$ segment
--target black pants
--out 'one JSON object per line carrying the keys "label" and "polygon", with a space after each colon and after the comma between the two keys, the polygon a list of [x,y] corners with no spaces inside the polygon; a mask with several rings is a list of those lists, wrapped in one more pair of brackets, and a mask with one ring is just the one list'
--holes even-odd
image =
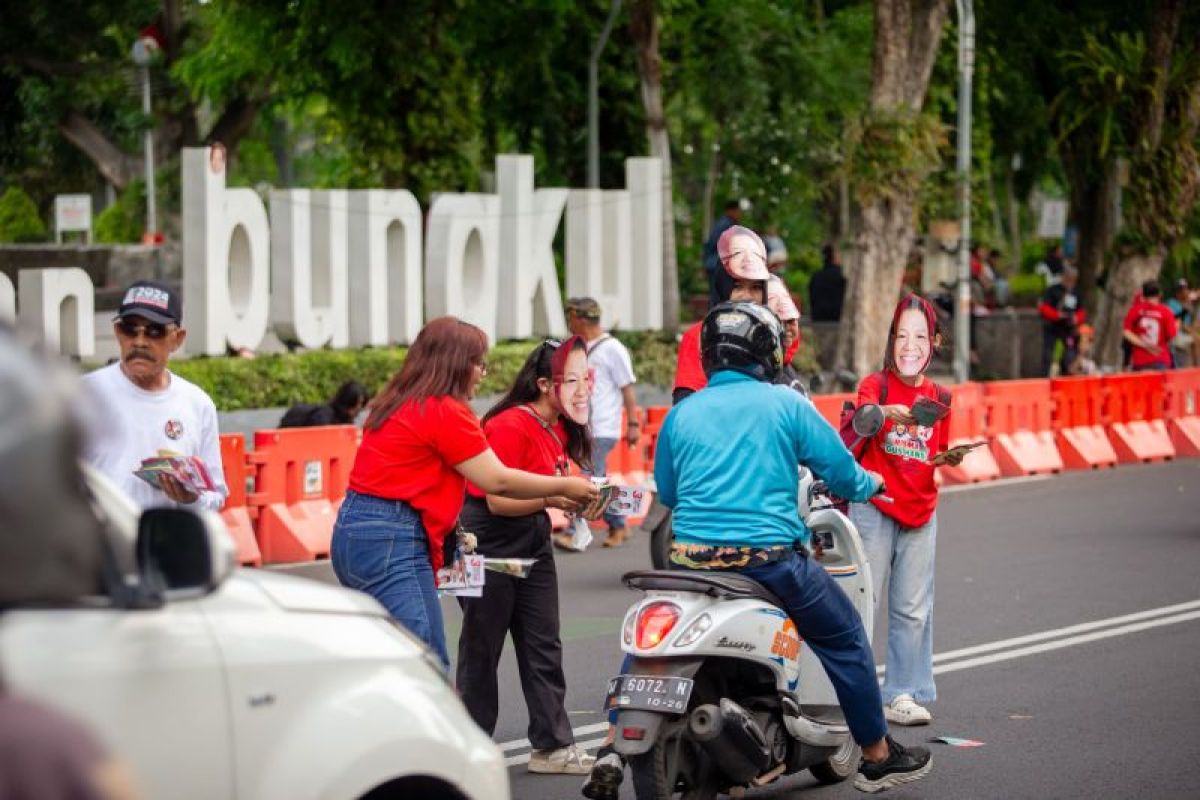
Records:
{"label": "black pants", "polygon": [[529,716],[528,737],[534,750],[550,750],[570,745],[574,740],[565,705],[566,686],[562,666],[557,579],[553,555],[547,552],[540,555],[529,576],[523,579],[488,571],[482,598],[459,598],[464,615],[458,655],[457,683],[463,702],[474,721],[490,735],[494,733],[498,714],[497,668],[507,634],[511,631],[523,691]]}

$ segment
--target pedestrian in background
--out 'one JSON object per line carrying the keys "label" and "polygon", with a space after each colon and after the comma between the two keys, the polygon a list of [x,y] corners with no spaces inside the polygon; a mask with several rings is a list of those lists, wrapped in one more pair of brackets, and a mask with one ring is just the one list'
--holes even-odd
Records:
{"label": "pedestrian in background", "polygon": [[[593,375],[590,424],[592,444],[591,462],[593,475],[600,477],[608,475],[608,459],[622,437],[631,447],[638,442],[640,435],[640,415],[634,391],[635,377],[629,352],[622,343],[601,327],[601,307],[592,297],[568,299],[566,307],[567,325],[572,334],[582,337],[587,345],[587,359]],[[603,517],[609,529],[603,547],[619,547],[629,534],[624,515],[606,512]],[[559,533],[555,541],[561,546],[568,546],[571,536]],[[625,430],[621,430],[622,409],[625,415]]]}
{"label": "pedestrian in background", "polygon": [[818,322],[839,322],[842,312],[846,283],[846,279],[843,273],[839,252],[833,244],[826,244],[822,249],[823,264],[821,268],[812,275],[809,284],[809,304],[813,321]]}
{"label": "pedestrian in background", "polygon": [[[489,572],[480,598],[460,597],[464,621],[459,641],[457,687],[472,718],[488,735],[494,734],[498,713],[497,668],[507,634],[511,634],[529,719],[528,737],[533,749],[527,769],[533,773],[587,775],[594,759],[577,747],[565,706],[566,687],[562,664],[558,587],[547,507],[577,513],[581,505],[563,496],[520,501],[488,493],[468,482],[466,501],[460,518],[463,528],[477,536],[477,552],[487,557],[536,559],[526,578]],[[563,343],[545,341],[528,356],[507,394],[484,416],[482,425],[489,444],[502,464],[540,475],[566,476],[570,459],[586,471],[591,465],[592,443],[588,428],[590,381],[586,342],[577,335]]]}
{"label": "pedestrian in background", "polygon": [[447,315],[428,322],[412,344],[402,368],[373,401],[349,479],[349,487],[334,526],[331,545],[331,563],[341,584],[371,594],[405,627],[434,651],[446,668],[450,665],[434,576],[445,561],[446,544],[453,548],[455,537],[451,535],[462,507],[467,479],[490,494],[527,501],[560,496],[581,504],[595,499],[599,493],[588,479],[534,474],[505,466],[492,450],[469,403],[487,371],[487,337],[479,327]]}
{"label": "pedestrian in background", "polygon": [[369,399],[369,393],[361,383],[351,380],[342,384],[330,401],[324,404],[295,404],[284,414],[279,425],[280,428],[353,424]]}
{"label": "pedestrian in background", "polygon": [[1123,337],[1131,346],[1130,364],[1133,371],[1170,369],[1173,365],[1170,349],[1170,343],[1177,333],[1175,317],[1169,308],[1160,301],[1161,289],[1156,281],[1149,281],[1143,284],[1140,298],[1135,300],[1124,320]]}
{"label": "pedestrian in background", "polygon": [[1186,278],[1179,278],[1176,283],[1173,297],[1169,298],[1165,303],[1175,317],[1177,333],[1171,344],[1176,366],[1200,366],[1200,326],[1197,322],[1196,313],[1196,301],[1200,293],[1191,290]]}
{"label": "pedestrian in background", "polygon": [[736,199],[730,199],[725,204],[722,215],[715,221],[703,246],[703,264],[710,290],[710,306],[723,301],[719,297],[717,282],[721,265],[721,259],[718,252],[718,243],[726,230],[740,223],[742,212],[740,201]]}
{"label": "pedestrian in background", "polygon": [[1047,287],[1039,304],[1039,312],[1043,320],[1042,374],[1051,377],[1055,351],[1061,341],[1063,352],[1060,362],[1060,373],[1066,373],[1066,365],[1074,361],[1078,335],[1078,328],[1087,318],[1076,289],[1078,274],[1074,268],[1065,266],[1057,282]]}
{"label": "pedestrian in background", "polygon": [[876,498],[851,505],[850,515],[859,532],[872,573],[877,610],[881,606],[884,582],[888,582],[888,610],[886,675],[882,689],[885,719],[900,725],[924,725],[933,719],[926,706],[937,698],[932,666],[932,640],[938,491],[934,476],[935,466],[961,464],[962,451],[947,451],[950,409],[930,426],[919,424],[911,409],[921,397],[949,406],[949,394],[924,375],[941,340],[935,310],[925,299],[909,294],[897,305],[888,334],[883,370],[864,379],[859,387],[857,404],[879,403],[887,416],[882,430],[865,444],[861,457],[863,468],[881,474],[893,503]]}
{"label": "pedestrian in background", "polygon": [[[84,376],[84,384],[101,410],[103,429],[94,432],[86,459],[142,508],[167,505],[188,506],[218,511],[228,495],[222,468],[217,414],[214,403],[202,389],[168,370],[168,360],[185,342],[186,332],[182,325],[182,305],[176,290],[155,281],[136,281],[126,289],[113,326],[121,357],[118,361]],[[215,489],[194,491],[168,473],[160,473],[158,489],[134,475],[144,459],[156,457],[163,451],[202,460]]]}

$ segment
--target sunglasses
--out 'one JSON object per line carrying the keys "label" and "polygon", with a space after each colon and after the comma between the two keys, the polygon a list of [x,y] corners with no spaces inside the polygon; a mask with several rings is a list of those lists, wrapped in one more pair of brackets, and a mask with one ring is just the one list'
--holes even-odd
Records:
{"label": "sunglasses", "polygon": [[144,333],[147,338],[153,340],[162,340],[169,332],[169,327],[161,323],[151,322],[141,325],[120,318],[115,323],[117,330],[124,336],[132,339]]}

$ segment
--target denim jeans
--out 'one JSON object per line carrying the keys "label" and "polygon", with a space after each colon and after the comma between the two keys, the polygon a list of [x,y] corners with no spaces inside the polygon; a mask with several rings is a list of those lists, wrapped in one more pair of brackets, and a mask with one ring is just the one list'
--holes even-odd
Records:
{"label": "denim jeans", "polygon": [[889,703],[901,694],[908,694],[921,704],[934,702],[937,696],[932,666],[932,654],[936,513],[925,526],[913,529],[904,528],[870,504],[852,504],[850,516],[858,530],[871,568],[877,610],[882,600],[884,581],[891,574],[888,589],[887,664],[882,693],[885,702]]}
{"label": "denim jeans", "polygon": [[824,668],[834,688],[854,740],[862,746],[880,741],[887,732],[873,656],[865,629],[850,599],[819,563],[803,554],[794,554],[782,560],[738,570],[742,574],[761,583],[779,598],[796,626],[797,633],[812,649]]}
{"label": "denim jeans", "polygon": [[[607,459],[618,443],[619,439],[605,438],[594,438],[592,450],[593,469],[592,474],[598,477],[607,476]],[[605,512],[603,518],[609,528],[622,528],[626,526],[625,516],[613,513]]]}
{"label": "denim jeans", "polygon": [[418,513],[407,502],[381,498],[348,490],[339,512],[332,535],[331,560],[334,571],[342,585],[367,593],[380,602],[394,618],[435,652],[448,670],[449,664],[442,615],[436,592],[426,533]]}

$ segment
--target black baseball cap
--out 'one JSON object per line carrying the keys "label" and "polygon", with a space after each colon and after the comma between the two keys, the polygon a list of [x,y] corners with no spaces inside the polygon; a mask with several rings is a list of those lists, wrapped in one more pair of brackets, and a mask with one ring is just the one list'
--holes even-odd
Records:
{"label": "black baseball cap", "polygon": [[150,321],[165,324],[180,324],[182,316],[181,300],[177,292],[164,283],[146,280],[133,282],[126,290],[117,314],[118,319],[130,316],[140,316]]}

